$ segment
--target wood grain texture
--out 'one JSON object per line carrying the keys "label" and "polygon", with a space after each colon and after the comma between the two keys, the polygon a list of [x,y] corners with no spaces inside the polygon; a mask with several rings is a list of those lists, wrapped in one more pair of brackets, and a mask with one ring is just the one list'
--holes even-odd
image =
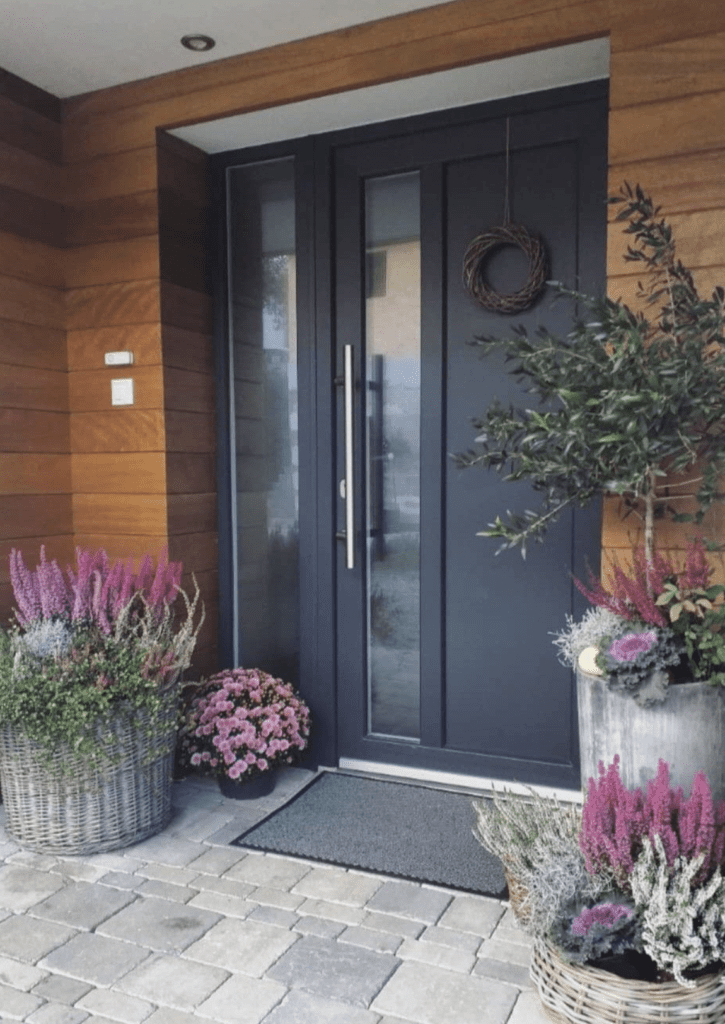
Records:
{"label": "wood grain texture", "polygon": [[104,285],[115,285],[122,282],[137,282],[141,280],[156,279],[159,272],[158,239],[155,232],[150,236],[69,248],[65,254],[66,284],[70,289]]}
{"label": "wood grain texture", "polygon": [[213,376],[172,367],[166,366],[164,370],[165,396],[165,405],[167,409],[205,414],[213,419],[215,414],[215,381]]}
{"label": "wood grain texture", "polygon": [[717,92],[692,96],[688,96],[614,110],[610,114],[609,155],[610,165],[630,163],[642,158],[645,153],[649,159],[693,153],[706,152],[725,147],[725,92]]}
{"label": "wood grain texture", "polygon": [[64,320],[63,291],[59,288],[50,288],[45,285],[0,273],[0,295],[2,299],[1,309],[4,318],[26,324],[43,327],[62,329]]}
{"label": "wood grain texture", "polygon": [[725,8],[719,0],[697,0],[696,4],[687,0],[639,0],[635,5],[629,0],[611,0],[610,8],[612,52],[639,50],[668,42],[725,31]]}
{"label": "wood grain texture", "polygon": [[673,213],[715,209],[720,210],[725,207],[725,150],[715,150],[709,152],[666,157],[655,160],[644,160],[611,168],[609,174],[609,194],[616,194],[623,183],[640,184],[646,192],[657,197],[657,205],[661,206],[663,215],[668,216]]}
{"label": "wood grain texture", "polygon": [[194,372],[209,373],[213,370],[214,364],[213,339],[211,334],[187,330],[165,323],[162,328],[163,362],[166,367],[176,367]]}
{"label": "wood grain texture", "polygon": [[109,199],[157,190],[157,157],[155,141],[149,140],[144,147],[71,164],[65,168],[66,181],[65,190],[66,203],[73,208]]}
{"label": "wood grain texture", "polygon": [[614,51],[611,57],[611,76],[610,105],[612,109],[688,95],[725,90],[725,31],[674,40],[654,46],[650,45],[636,51]]}
{"label": "wood grain texture", "polygon": [[60,164],[62,153],[62,133],[60,121],[54,119],[50,119],[32,108],[19,103],[8,97],[0,94],[0,140],[5,143],[42,159]]}
{"label": "wood grain texture", "polygon": [[201,532],[211,533],[217,528],[217,500],[216,493],[200,494],[174,494],[168,496],[168,524],[169,536],[181,534],[193,534]]}
{"label": "wood grain texture", "polygon": [[158,280],[150,280],[126,282],[71,289],[66,292],[66,323],[69,331],[88,328],[117,326],[122,327],[141,324],[158,324],[160,308]]}
{"label": "wood grain texture", "polygon": [[167,547],[167,540],[166,533],[155,535],[142,535],[137,532],[125,534],[98,533],[92,534],[77,532],[74,536],[75,545],[95,551],[104,549],[112,560],[132,558],[136,569],[139,567],[142,558],[147,552],[157,559],[162,556]]}
{"label": "wood grain texture", "polygon": [[204,292],[183,287],[163,280],[160,289],[161,319],[163,323],[189,331],[204,334],[211,334],[213,326],[212,303],[210,296]]}
{"label": "wood grain texture", "polygon": [[[38,564],[40,557],[40,544],[44,543],[46,547],[46,557],[50,560],[56,560],[62,568],[70,564],[75,564],[75,553],[72,535],[50,535],[42,540],[30,540],[23,538],[21,543],[17,543],[21,539],[0,539],[0,585],[9,584],[10,580],[9,571],[9,557],[11,550],[15,548],[20,550],[28,567],[33,568]],[[4,620],[0,611],[0,623]]]}
{"label": "wood grain texture", "polygon": [[0,229],[7,232],[14,232],[21,237],[35,240],[59,247],[64,245],[66,222],[66,211],[60,203],[30,194],[23,189],[0,185]]}
{"label": "wood grain texture", "polygon": [[134,452],[128,453],[115,452],[111,453],[72,453],[70,462],[73,493],[97,493],[122,495],[127,493],[140,494],[157,494],[166,492],[166,456],[161,452]]}
{"label": "wood grain texture", "polygon": [[14,365],[7,366],[0,363],[0,407],[30,410],[45,410],[59,412],[67,412],[69,408],[68,375],[65,371],[39,369]]}
{"label": "wood grain texture", "polygon": [[166,452],[166,472],[167,490],[168,494],[209,493],[216,492],[217,485],[216,472],[216,461],[214,453],[206,453],[202,454],[190,453]]}
{"label": "wood grain texture", "polygon": [[72,489],[71,464],[67,454],[37,453],[30,457],[26,454],[14,453],[0,453],[0,494],[42,494],[61,493],[70,494]]}
{"label": "wood grain texture", "polygon": [[173,452],[209,453],[216,451],[216,434],[213,420],[209,415],[175,410],[167,410],[165,417],[166,425],[166,451]]}
{"label": "wood grain texture", "polygon": [[98,494],[74,493],[72,500],[74,531],[85,534],[96,534],[106,531],[111,535],[132,534],[140,536],[155,535],[163,535],[167,528],[167,500],[165,494],[124,494],[122,500],[115,494]]}
{"label": "wood grain texture", "polygon": [[164,384],[161,366],[134,366],[106,367],[96,370],[79,370],[69,374],[69,385],[70,407],[73,413],[94,412],[105,412],[113,409],[111,398],[111,380],[118,378],[131,378],[134,383],[134,399],[133,408],[139,410],[158,409],[163,403]]}
{"label": "wood grain texture", "polygon": [[[689,270],[707,267],[722,266],[725,261],[725,209],[713,209],[708,211],[673,214],[667,218],[672,230],[677,256]],[[609,276],[630,274],[634,276],[642,276],[642,265],[637,262],[624,260],[620,254],[631,241],[631,237],[621,233],[621,224],[611,224],[610,229],[612,240],[609,246],[608,271]],[[619,252],[615,251],[619,245]]]}
{"label": "wood grain texture", "polygon": [[181,560],[188,571],[200,571],[218,569],[218,536],[215,532],[177,535],[170,536],[168,542],[169,557],[173,560]]}
{"label": "wood grain texture", "polygon": [[0,539],[39,539],[38,545],[43,542],[43,538],[56,535],[70,535],[72,528],[71,494],[32,494],[5,494],[2,499],[3,514],[0,518]]}
{"label": "wood grain texture", "polygon": [[0,140],[0,185],[21,191],[29,195],[55,203],[65,195],[65,171],[60,165],[50,160],[38,157],[31,153]]}
{"label": "wood grain texture", "polygon": [[64,270],[61,251],[53,246],[31,239],[24,235],[12,232],[12,225],[5,230],[0,230],[0,274],[14,277],[55,289],[62,289],[64,285]]}
{"label": "wood grain texture", "polygon": [[82,119],[92,113],[109,112],[141,104],[154,104],[167,99],[186,96],[213,87],[229,87],[243,80],[269,74],[281,76],[296,68],[321,65],[334,53],[344,52],[350,55],[365,55],[389,46],[439,38],[443,47],[446,33],[455,34],[517,20],[523,21],[545,14],[553,24],[562,9],[580,6],[581,0],[488,0],[484,5],[478,0],[455,0],[436,7],[360,24],[341,31],[322,34],[280,46],[276,46],[137,82],[78,96],[64,101],[64,111],[68,120]]}
{"label": "wood grain texture", "polygon": [[65,370],[67,364],[65,332],[61,330],[0,319],[0,364],[25,366],[58,370]]}
{"label": "wood grain texture", "polygon": [[114,196],[83,205],[72,206],[69,211],[66,241],[69,246],[88,245],[103,242],[111,242],[156,234],[158,230],[158,199],[156,191],[152,190],[129,195]]}
{"label": "wood grain texture", "polygon": [[287,67],[283,73],[266,69],[256,76],[221,85],[214,84],[213,71],[208,73],[209,86],[187,94],[101,113],[86,111],[80,117],[71,103],[66,106],[66,157],[69,162],[80,162],[102,155],[150,145],[158,127],[173,128],[219,117],[350,90],[396,79],[422,75],[487,60],[596,37],[607,34],[609,0],[584,0],[573,4],[560,3],[557,8],[507,20],[474,25],[458,31],[451,31],[439,14],[428,36],[389,43],[362,53],[349,53],[346,33],[336,34],[336,45],[321,62]]}
{"label": "wood grain texture", "polygon": [[74,330],[68,331],[68,363],[70,371],[98,369],[104,367],[104,353],[114,351],[131,351],[134,360],[133,367],[161,364],[161,328],[158,322]]}
{"label": "wood grain texture", "polygon": [[0,451],[14,453],[70,453],[69,418],[67,413],[0,407]]}
{"label": "wood grain texture", "polygon": [[133,408],[120,408],[105,412],[76,413],[71,417],[70,436],[72,453],[100,453],[164,451],[164,414],[158,410],[137,410]]}

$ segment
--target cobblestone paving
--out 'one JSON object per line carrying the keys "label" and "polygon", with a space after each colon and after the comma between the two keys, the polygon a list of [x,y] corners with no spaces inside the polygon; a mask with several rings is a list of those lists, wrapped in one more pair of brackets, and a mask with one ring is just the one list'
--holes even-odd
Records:
{"label": "cobblestone paving", "polygon": [[224,800],[210,780],[187,779],[173,785],[174,818],[162,834],[116,853],[79,857],[49,857],[18,848],[0,825],[0,1024],[209,1024],[461,1024],[545,1024],[528,977],[529,945],[504,902],[303,860],[243,850],[226,844],[289,797],[311,774],[299,769],[287,769],[271,797],[248,802]]}

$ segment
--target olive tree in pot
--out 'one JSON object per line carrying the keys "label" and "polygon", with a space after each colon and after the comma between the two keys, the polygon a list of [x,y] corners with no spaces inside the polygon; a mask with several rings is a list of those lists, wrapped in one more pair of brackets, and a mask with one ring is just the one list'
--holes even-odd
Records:
{"label": "olive tree in pot", "polygon": [[[700,297],[691,274],[677,257],[670,227],[641,188],[627,185],[610,202],[621,204],[616,216],[633,240],[624,258],[642,265],[639,296],[645,312],[634,311],[619,300],[587,296],[557,284],[559,292],[575,301],[579,312],[568,335],[559,338],[542,327],[532,339],[522,327],[503,338],[481,337],[472,342],[484,353],[500,347],[532,402],[520,407],[493,404],[475,424],[477,449],[455,456],[460,467],[479,465],[497,470],[506,481],[528,480],[542,497],[540,507],[497,518],[480,533],[525,552],[528,541],[542,541],[550,524],[569,506],[584,506],[601,495],[619,495],[625,513],[642,519],[644,541],[627,568],[614,566],[606,579],[579,586],[597,607],[580,623],[570,622],[557,639],[561,655],[575,666],[584,647],[591,646],[578,673],[580,739],[583,781],[595,774],[599,759],[609,764],[619,754],[626,785],[638,785],[655,774],[659,757],[669,760],[675,781],[688,789],[698,768],[706,771],[718,797],[725,796],[725,760],[722,749],[725,724],[724,586],[714,585],[701,540],[704,516],[722,496],[718,488],[725,466],[725,291],[719,286],[708,300]],[[657,549],[658,525],[667,519],[689,525],[694,534],[682,566],[671,563]]]}

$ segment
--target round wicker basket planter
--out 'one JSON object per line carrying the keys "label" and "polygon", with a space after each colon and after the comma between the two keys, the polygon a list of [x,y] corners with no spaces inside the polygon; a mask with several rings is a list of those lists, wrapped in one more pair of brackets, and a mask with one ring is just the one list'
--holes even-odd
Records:
{"label": "round wicker basket planter", "polygon": [[674,982],[654,983],[625,979],[592,967],[569,964],[562,960],[548,943],[539,942],[534,945],[531,964],[531,977],[537,987],[543,1010],[546,1016],[557,1024],[721,1024],[725,1019],[725,972],[709,974],[697,980],[693,989],[685,988]]}
{"label": "round wicker basket planter", "polygon": [[97,769],[70,749],[62,755],[65,770],[61,773],[54,770],[47,751],[11,727],[0,728],[0,784],[7,814],[6,831],[22,846],[40,852],[72,855],[105,852],[133,844],[158,832],[167,824],[171,814],[171,781],[176,732],[176,708],[170,708],[150,727],[149,714],[142,712],[131,715],[121,712],[100,737],[109,760]]}

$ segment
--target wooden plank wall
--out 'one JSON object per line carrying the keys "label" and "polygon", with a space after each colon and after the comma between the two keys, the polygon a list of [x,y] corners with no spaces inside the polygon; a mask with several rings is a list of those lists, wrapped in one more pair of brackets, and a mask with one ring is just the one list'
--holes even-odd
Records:
{"label": "wooden plank wall", "polygon": [[[612,49],[610,155],[612,187],[626,177],[652,190],[673,220],[684,257],[695,264],[697,280],[705,287],[723,278],[725,211],[725,9],[718,0],[552,0],[454,0],[441,6],[79,97],[63,103],[64,155],[68,165],[69,249],[63,266],[66,277],[74,534],[80,542],[104,542],[114,554],[135,553],[167,542],[205,577],[205,597],[213,604],[215,545],[210,448],[214,445],[208,310],[199,276],[200,249],[191,226],[204,204],[198,185],[188,185],[202,163],[198,155],[169,143],[157,130],[610,34]],[[14,260],[14,273],[0,278],[0,286],[11,302],[9,322],[24,326],[10,358],[5,353],[13,332],[2,337],[2,362],[40,358],[43,371],[63,372],[51,334],[60,325],[54,301],[61,281],[49,269],[59,265],[48,258],[21,280],[22,261]],[[138,401],[132,410],[111,410],[103,351],[128,347],[134,351]],[[18,138],[17,105],[0,141],[48,170],[57,152],[37,152]],[[611,241],[609,292],[631,295],[632,274],[618,262],[619,232]],[[607,509],[604,543],[614,551],[626,537]],[[27,460],[22,459],[4,470],[19,490]],[[42,335],[30,358],[25,352],[30,326]],[[33,252],[41,245],[54,252],[54,240],[33,239]],[[53,445],[61,445],[62,431],[47,431]],[[20,428],[20,444],[30,444],[31,430]],[[54,520],[68,533],[68,512]],[[48,537],[59,526],[36,527]],[[2,184],[13,189],[28,175]],[[39,439],[42,454],[49,455],[50,444]],[[203,643],[211,653],[211,635]]]}
{"label": "wooden plank wall", "polygon": [[[716,284],[725,284],[725,6],[714,1],[691,5],[682,0],[642,0],[636,3],[620,0],[612,3],[609,168],[610,192],[617,192],[623,182],[638,183],[653,196],[672,226],[679,256],[692,271],[701,294],[709,296]],[[622,520],[619,501],[611,498],[604,509],[603,538],[606,560],[626,560],[633,543],[640,543],[641,528],[635,516]],[[609,294],[636,306],[637,266],[621,260],[627,242],[618,224],[610,228],[608,268]],[[694,529],[664,522],[658,525],[658,542],[663,549],[680,549]],[[722,508],[709,513],[704,534],[724,541]]]}
{"label": "wooden plank wall", "polygon": [[67,363],[63,317],[63,252],[65,213],[61,201],[61,104],[54,97],[5,72],[0,72],[0,622],[7,622],[13,605],[9,582],[8,555],[13,546],[20,549],[31,568],[37,564],[40,545],[45,542],[48,554],[66,564],[72,556],[72,526]]}

